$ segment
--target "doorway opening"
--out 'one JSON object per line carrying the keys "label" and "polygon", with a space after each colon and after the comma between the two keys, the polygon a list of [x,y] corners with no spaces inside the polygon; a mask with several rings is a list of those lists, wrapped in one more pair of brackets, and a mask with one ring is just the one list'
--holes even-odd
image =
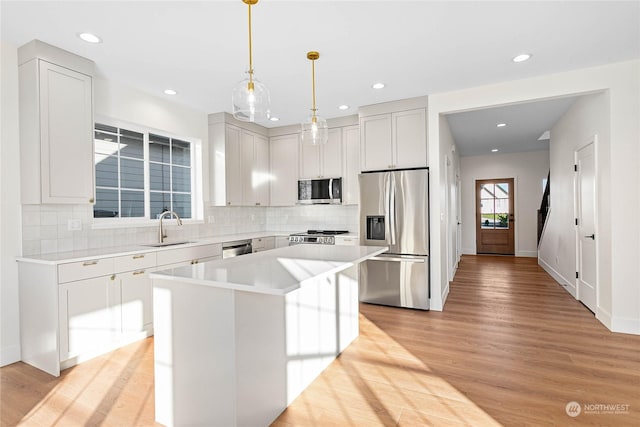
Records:
{"label": "doorway opening", "polygon": [[476,253],[481,254],[515,255],[515,240],[514,191],[514,178],[504,178],[501,179],[476,180]]}

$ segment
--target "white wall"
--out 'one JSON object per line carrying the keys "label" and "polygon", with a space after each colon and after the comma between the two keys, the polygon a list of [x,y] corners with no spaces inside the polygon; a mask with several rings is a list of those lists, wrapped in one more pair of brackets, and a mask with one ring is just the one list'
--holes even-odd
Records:
{"label": "white wall", "polygon": [[462,188],[462,236],[463,254],[476,254],[476,219],[475,180],[502,178],[514,178],[515,192],[515,256],[537,257],[537,209],[539,209],[543,191],[542,182],[547,177],[549,170],[549,151],[536,151],[523,153],[503,154],[495,154],[479,156],[461,157]]}
{"label": "white wall", "polygon": [[[611,258],[611,282],[600,284],[602,292],[610,294],[612,299],[610,316],[603,312],[597,317],[608,327],[614,331],[640,334],[640,288],[637,284],[640,276],[640,222],[636,221],[640,213],[640,193],[636,190],[640,185],[640,122],[640,61],[637,60],[507,82],[429,96],[428,121],[429,158],[440,161],[430,161],[431,177],[431,188],[439,189],[442,181],[439,171],[444,154],[440,147],[439,115],[444,114],[562,96],[584,94],[606,91],[610,108],[608,114],[610,134],[610,162],[597,165],[602,176],[610,175],[610,181],[598,183],[610,194],[610,204],[599,208],[615,213],[615,222],[611,220],[611,230],[603,230],[610,235],[600,237],[611,242],[610,248],[603,247],[601,253],[602,259]],[[440,227],[440,214],[445,212],[439,197],[432,190],[430,199],[432,212],[431,228],[432,245],[439,248],[443,232],[433,232]],[[441,254],[432,253],[432,293],[441,293],[446,286],[446,275],[442,275]],[[606,162],[606,158],[601,157],[600,162]]]}
{"label": "white wall", "polygon": [[442,175],[444,179],[443,193],[445,198],[440,198],[445,207],[445,216],[446,238],[441,244],[441,251],[443,247],[446,254],[446,262],[447,282],[453,280],[457,267],[459,259],[458,236],[457,237],[458,229],[457,225],[458,219],[458,206],[457,182],[460,176],[460,158],[456,150],[455,142],[452,135],[446,116],[440,115],[440,141],[444,156]]}
{"label": "white wall", "polygon": [[608,93],[601,93],[581,97],[551,129],[551,209],[546,228],[540,247],[540,264],[562,284],[575,298],[576,294],[576,248],[574,215],[574,181],[575,173],[573,169],[575,151],[588,143],[597,135],[596,155],[598,168],[597,189],[597,213],[599,221],[596,243],[600,256],[598,272],[598,282],[606,285],[600,286],[597,298],[597,315],[609,317],[612,309],[611,278],[611,210],[607,208],[610,204],[610,159],[611,143],[610,138]]}
{"label": "white wall", "polygon": [[17,48],[1,42],[0,47],[1,58],[0,83],[0,189],[0,353],[0,367],[20,360],[20,351],[17,264],[14,258],[21,253],[21,233],[19,149],[17,62]]}

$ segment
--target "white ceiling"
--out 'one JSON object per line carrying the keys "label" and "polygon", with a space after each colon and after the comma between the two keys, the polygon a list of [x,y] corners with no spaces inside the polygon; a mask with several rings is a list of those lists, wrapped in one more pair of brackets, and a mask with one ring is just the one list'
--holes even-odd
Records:
{"label": "white ceiling", "polygon": [[[576,97],[565,98],[525,103],[452,114],[446,116],[460,156],[468,156],[492,154],[492,149],[497,149],[500,154],[531,151],[549,150],[549,139],[538,140],[545,131],[550,130],[557,121],[575,101]],[[496,127],[501,123],[506,125],[503,127]]]}
{"label": "white ceiling", "polygon": [[[586,1],[468,1],[288,1],[262,0],[253,8],[254,61],[257,77],[270,88],[273,114],[281,118],[278,123],[262,123],[268,127],[299,123],[308,115],[311,102],[311,68],[305,52],[319,50],[321,58],[316,62],[317,100],[320,115],[328,118],[356,114],[358,106],[448,91],[614,62],[640,58],[640,2]],[[170,99],[207,113],[230,110],[230,96],[233,85],[242,79],[248,63],[247,28],[247,7],[239,0],[216,1],[13,1],[1,0],[1,40],[19,46],[35,38],[94,60],[100,76],[164,97],[163,90],[170,87],[179,93]],[[78,39],[75,34],[86,31],[99,35],[104,43],[90,45]],[[519,64],[513,63],[510,58],[522,52],[533,53],[533,59]],[[386,88],[375,91],[370,84],[384,81]],[[342,112],[336,108],[343,103],[352,107]],[[465,133],[478,134],[480,130],[466,129]]]}

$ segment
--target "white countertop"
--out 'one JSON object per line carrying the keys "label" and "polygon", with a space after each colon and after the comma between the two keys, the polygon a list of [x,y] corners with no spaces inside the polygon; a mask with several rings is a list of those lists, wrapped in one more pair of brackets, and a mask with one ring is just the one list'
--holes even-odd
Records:
{"label": "white countertop", "polygon": [[[182,239],[182,241],[186,240],[190,243],[160,247],[150,246],[155,243],[91,249],[36,255],[21,256],[16,258],[17,261],[53,265],[72,262],[80,262],[101,257],[112,257],[130,255],[139,253],[152,252],[197,246],[212,244],[219,244],[226,242],[239,240],[277,236],[288,236],[297,231],[286,232],[282,231],[276,232],[265,231],[259,232],[224,235],[212,237]],[[167,239],[170,243],[173,239]]]}
{"label": "white countertop", "polygon": [[185,283],[276,295],[284,295],[304,285],[306,281],[322,276],[338,272],[386,251],[387,247],[358,246],[309,245],[302,244],[216,261],[211,261],[199,264],[151,273],[150,278],[156,280],[171,280]]}

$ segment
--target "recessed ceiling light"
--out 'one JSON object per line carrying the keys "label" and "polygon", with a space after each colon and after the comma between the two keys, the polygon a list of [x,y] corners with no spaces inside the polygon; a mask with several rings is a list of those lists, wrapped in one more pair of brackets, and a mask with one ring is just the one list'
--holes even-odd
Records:
{"label": "recessed ceiling light", "polygon": [[492,149],[491,152],[497,152],[500,150],[498,149]]}
{"label": "recessed ceiling light", "polygon": [[346,110],[350,108],[348,105],[341,105],[337,108],[340,110]]}
{"label": "recessed ceiling light", "polygon": [[531,58],[532,55],[530,54],[521,54],[516,56],[511,60],[514,62],[518,63],[526,61]]}
{"label": "recessed ceiling light", "polygon": [[171,89],[165,89],[164,92],[166,95],[175,95],[178,93],[175,90]]}
{"label": "recessed ceiling light", "polygon": [[385,84],[383,83],[374,83],[372,86],[372,88],[377,89],[381,89],[385,87]]}
{"label": "recessed ceiling light", "polygon": [[280,120],[278,117],[272,116],[271,118],[270,116],[270,121],[276,122]]}
{"label": "recessed ceiling light", "polygon": [[499,128],[507,126],[506,125],[506,123],[498,123],[496,126]]}
{"label": "recessed ceiling light", "polygon": [[102,42],[101,38],[91,33],[85,33],[78,33],[78,37],[84,41],[90,43],[96,44]]}

